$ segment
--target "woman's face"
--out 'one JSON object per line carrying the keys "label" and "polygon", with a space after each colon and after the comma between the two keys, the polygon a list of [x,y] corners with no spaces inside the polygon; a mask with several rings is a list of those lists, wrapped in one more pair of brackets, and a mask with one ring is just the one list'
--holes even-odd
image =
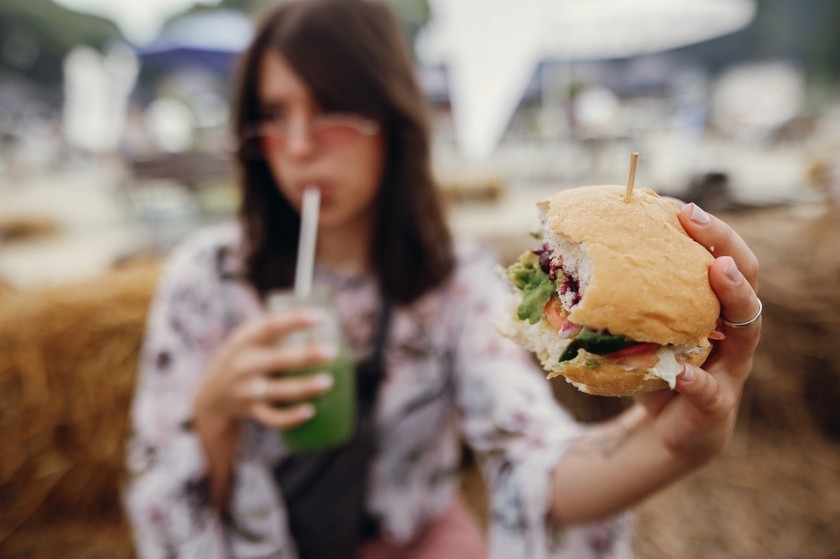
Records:
{"label": "woman's face", "polygon": [[263,136],[262,149],[281,192],[294,208],[300,211],[303,191],[308,185],[315,185],[321,192],[320,228],[343,228],[370,223],[373,218],[373,204],[382,176],[385,154],[383,135],[376,123],[355,115],[327,113],[321,109],[305,84],[280,54],[268,51],[262,59],[258,91],[261,107]]}

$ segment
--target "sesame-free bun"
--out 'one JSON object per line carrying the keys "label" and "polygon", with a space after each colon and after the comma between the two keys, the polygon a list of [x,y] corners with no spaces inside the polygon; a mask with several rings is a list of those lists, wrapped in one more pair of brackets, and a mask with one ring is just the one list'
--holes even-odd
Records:
{"label": "sesame-free bun", "polygon": [[568,334],[563,337],[544,315],[534,323],[518,318],[518,307],[523,301],[523,293],[516,289],[510,294],[506,316],[496,324],[500,332],[536,354],[550,378],[561,376],[585,393],[607,396],[625,396],[674,386],[683,363],[701,366],[712,349],[708,337],[715,327],[720,312],[718,300],[710,286],[708,272],[714,259],[708,250],[693,240],[679,223],[677,206],[648,189],[636,190],[627,201],[624,186],[589,186],[564,190],[538,203],[543,219],[543,240],[567,277],[574,278],[577,294],[558,288],[558,297],[568,313],[567,321],[584,328],[651,344],[634,353],[595,355],[580,348],[572,359],[560,360],[571,341]]}
{"label": "sesame-free bun", "polygon": [[569,247],[577,246],[586,265],[582,297],[569,316],[569,320],[594,330],[604,330],[642,342],[691,346],[708,346],[707,337],[714,328],[720,311],[718,300],[709,284],[708,271],[714,257],[687,234],[677,218],[678,209],[673,202],[661,198],[649,189],[635,189],[629,201],[625,200],[625,186],[582,186],[561,191],[538,204],[545,216],[545,239],[561,253]]}

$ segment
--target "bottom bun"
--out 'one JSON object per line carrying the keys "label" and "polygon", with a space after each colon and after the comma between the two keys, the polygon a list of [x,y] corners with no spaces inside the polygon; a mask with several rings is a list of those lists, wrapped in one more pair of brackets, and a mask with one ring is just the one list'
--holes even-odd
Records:
{"label": "bottom bun", "polygon": [[[560,364],[549,371],[548,379],[562,376],[581,391],[589,394],[603,396],[627,396],[669,388],[669,383],[653,374],[649,368],[633,366],[592,355],[587,353],[585,358],[580,357]],[[701,365],[706,359],[711,350],[711,345],[690,354],[683,361],[695,366]]]}

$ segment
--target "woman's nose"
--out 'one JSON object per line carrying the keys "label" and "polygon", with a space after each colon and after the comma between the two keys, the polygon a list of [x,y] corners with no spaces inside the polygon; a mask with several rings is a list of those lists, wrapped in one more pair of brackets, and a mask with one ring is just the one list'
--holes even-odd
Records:
{"label": "woman's nose", "polygon": [[316,153],[317,147],[311,128],[304,123],[298,123],[298,126],[291,126],[287,132],[286,145],[287,154],[291,157],[296,158],[306,158],[310,157]]}

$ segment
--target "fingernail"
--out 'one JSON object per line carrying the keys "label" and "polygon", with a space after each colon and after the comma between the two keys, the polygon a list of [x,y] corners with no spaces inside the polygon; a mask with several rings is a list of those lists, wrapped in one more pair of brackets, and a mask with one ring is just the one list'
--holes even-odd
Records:
{"label": "fingernail", "polygon": [[314,309],[308,309],[303,312],[303,317],[306,323],[310,325],[314,325],[318,324],[324,320],[325,315],[323,311]]}
{"label": "fingernail", "polygon": [[686,364],[684,368],[684,371],[682,375],[682,382],[689,382],[693,381],[696,375],[695,371],[693,366]]}
{"label": "fingernail", "polygon": [[734,284],[740,284],[742,276],[736,265],[735,260],[731,259],[726,269],[726,274]]}
{"label": "fingernail", "polygon": [[710,219],[709,215],[697,205],[692,202],[692,207],[690,217],[691,221],[701,225],[705,225],[709,223]]}
{"label": "fingernail", "polygon": [[338,349],[334,346],[319,346],[318,352],[319,356],[325,360],[331,360],[335,358],[338,353]]}
{"label": "fingernail", "polygon": [[320,373],[313,376],[313,382],[317,388],[325,390],[331,388],[334,382],[333,378],[330,374],[326,373]]}
{"label": "fingernail", "polygon": [[316,412],[315,407],[311,404],[302,404],[298,409],[299,417],[302,419],[308,419],[313,417]]}

